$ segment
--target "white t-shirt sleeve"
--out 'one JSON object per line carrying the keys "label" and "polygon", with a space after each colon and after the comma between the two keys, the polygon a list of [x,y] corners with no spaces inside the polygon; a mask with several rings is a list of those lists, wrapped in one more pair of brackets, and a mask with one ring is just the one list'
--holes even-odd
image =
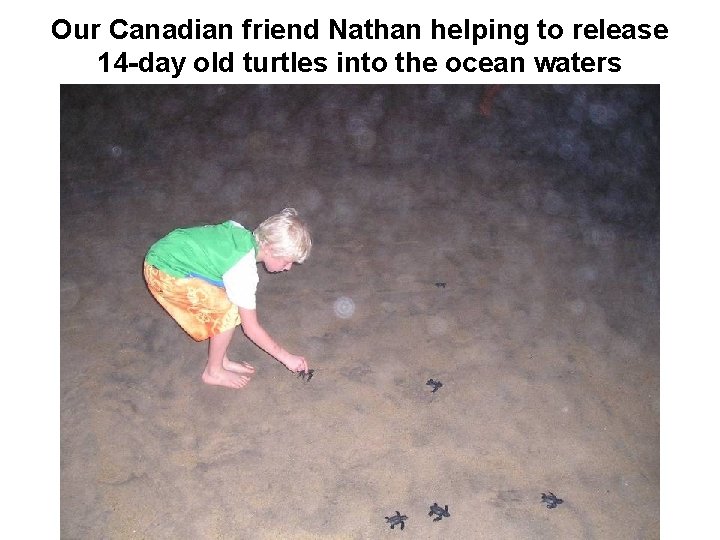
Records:
{"label": "white t-shirt sleeve", "polygon": [[258,275],[254,249],[244,256],[233,266],[225,272],[222,277],[227,296],[233,304],[246,309],[256,309],[256,290],[259,279]]}

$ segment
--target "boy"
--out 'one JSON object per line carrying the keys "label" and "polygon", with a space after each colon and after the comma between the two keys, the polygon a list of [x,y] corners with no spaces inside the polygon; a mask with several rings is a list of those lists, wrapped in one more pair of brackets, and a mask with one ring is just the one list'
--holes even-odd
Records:
{"label": "boy", "polygon": [[307,227],[294,208],[286,208],[281,212],[268,218],[252,232],[233,221],[210,225],[175,230],[151,246],[144,262],[144,276],[151,294],[192,338],[199,342],[209,338],[208,360],[201,379],[207,384],[224,386],[235,389],[245,387],[254,372],[254,367],[244,362],[240,363],[229,360],[227,350],[237,325],[241,324],[246,335],[258,346],[294,372],[308,371],[308,364],[304,357],[291,354],[279,345],[260,325],[257,318],[255,296],[258,280],[257,263],[263,263],[267,271],[274,273],[290,270],[294,263],[301,263],[308,257],[311,247],[311,238]]}

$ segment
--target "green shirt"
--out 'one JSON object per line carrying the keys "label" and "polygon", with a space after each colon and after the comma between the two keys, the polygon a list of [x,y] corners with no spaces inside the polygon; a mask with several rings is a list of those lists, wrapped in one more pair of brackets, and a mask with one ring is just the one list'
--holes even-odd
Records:
{"label": "green shirt", "polygon": [[[238,305],[251,309],[255,308],[254,296],[258,279],[255,259],[258,249],[253,233],[232,220],[220,224],[178,229],[174,230],[151,246],[146,257],[146,262],[168,274],[176,278],[196,277],[225,288],[231,300]],[[232,269],[227,279],[223,277]]]}

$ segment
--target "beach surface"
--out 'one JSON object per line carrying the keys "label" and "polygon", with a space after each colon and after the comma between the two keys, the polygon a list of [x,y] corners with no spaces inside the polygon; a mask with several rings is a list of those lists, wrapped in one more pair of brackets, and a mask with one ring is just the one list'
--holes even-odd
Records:
{"label": "beach surface", "polygon": [[[374,539],[390,536],[429,539],[656,539],[659,535],[659,193],[656,91],[641,87],[483,87],[63,86],[61,90],[61,538]],[[306,356],[315,376],[301,380],[237,332],[228,355],[257,367],[250,384],[238,392],[201,383],[208,344],[192,341],[148,294],[141,271],[148,246],[172,229],[233,219],[250,228],[288,205],[297,208],[314,232],[311,258],[288,272],[272,276],[259,267],[258,316],[264,327],[289,351]],[[403,532],[385,521],[397,511],[407,516]],[[450,516],[433,522],[431,504],[447,505]],[[551,491],[564,502],[548,509],[540,495]],[[443,382],[435,393],[427,380]]]}

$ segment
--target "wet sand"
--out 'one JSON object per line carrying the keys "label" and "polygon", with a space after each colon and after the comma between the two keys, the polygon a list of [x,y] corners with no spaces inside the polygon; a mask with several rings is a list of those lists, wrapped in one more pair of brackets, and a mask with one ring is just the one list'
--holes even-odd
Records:
{"label": "wet sand", "polygon": [[[148,109],[131,107],[119,95],[143,92],[142,87],[64,88],[61,175],[61,538],[294,538],[518,538],[651,539],[659,537],[659,236],[655,227],[603,216],[603,198],[590,192],[578,172],[561,171],[549,161],[455,143],[473,150],[449,155],[407,143],[411,129],[391,131],[399,122],[343,134],[353,115],[340,107],[345,123],[320,131],[322,113],[309,119],[297,101],[272,109],[274,114],[247,127],[239,119],[267,96],[243,105],[243,114],[217,103],[238,89],[207,87],[136,100]],[[140,272],[146,248],[172,228],[233,219],[251,227],[286,206],[295,206],[312,226],[315,244],[309,261],[280,276],[259,271],[258,314],[263,326],[291,352],[306,355],[316,375],[304,383],[237,332],[230,349],[231,358],[250,362],[258,368],[250,385],[241,391],[205,386],[200,380],[207,347],[188,338],[147,292]],[[403,105],[397,89],[385,95],[385,116]],[[434,522],[428,514],[432,503],[449,506],[450,517]],[[397,510],[409,517],[402,532],[384,522]],[[565,502],[548,510],[539,497],[551,490]],[[321,134],[311,144],[303,135],[304,121]],[[444,384],[434,394],[426,383],[430,377]],[[372,109],[374,102],[358,100],[357,112]],[[655,184],[656,177],[625,180]]]}

